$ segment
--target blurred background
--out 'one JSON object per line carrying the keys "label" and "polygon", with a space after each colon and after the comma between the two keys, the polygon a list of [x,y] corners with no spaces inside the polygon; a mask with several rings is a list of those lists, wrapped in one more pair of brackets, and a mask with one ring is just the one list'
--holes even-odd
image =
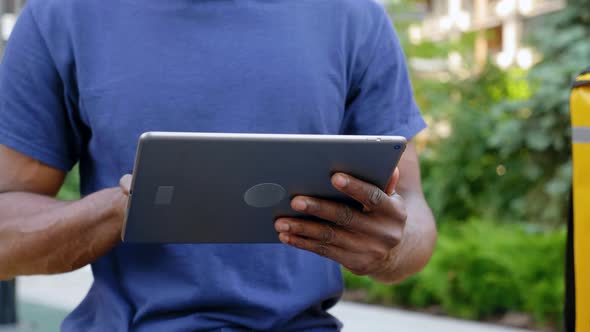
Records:
{"label": "blurred background", "polygon": [[[590,65],[590,0],[381,0],[382,4],[388,8],[406,53],[417,100],[430,127],[417,138],[420,150],[425,193],[439,223],[439,241],[434,257],[424,271],[398,286],[383,286],[367,278],[357,277],[345,271],[346,291],[344,300],[379,305],[371,308],[393,307],[436,316],[446,316],[543,331],[561,331],[563,323],[565,244],[566,235],[565,224],[570,206],[571,172],[568,98],[573,77]],[[1,36],[6,40],[23,1],[0,0]],[[66,200],[78,197],[78,176],[75,168],[59,195]],[[25,294],[44,294],[43,288],[58,286],[25,278],[19,290]],[[21,306],[21,310],[28,319],[40,321],[55,319],[46,317],[33,306]],[[69,281],[83,293],[86,281],[75,282],[91,276],[87,269],[83,276]]]}

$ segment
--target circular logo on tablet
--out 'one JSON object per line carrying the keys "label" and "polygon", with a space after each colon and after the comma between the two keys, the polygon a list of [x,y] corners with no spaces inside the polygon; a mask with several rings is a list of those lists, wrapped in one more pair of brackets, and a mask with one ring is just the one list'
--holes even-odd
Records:
{"label": "circular logo on tablet", "polygon": [[263,183],[254,186],[247,190],[244,195],[244,199],[245,203],[252,207],[259,208],[267,208],[272,207],[280,203],[283,199],[287,197],[287,191],[281,186],[277,184],[273,183]]}

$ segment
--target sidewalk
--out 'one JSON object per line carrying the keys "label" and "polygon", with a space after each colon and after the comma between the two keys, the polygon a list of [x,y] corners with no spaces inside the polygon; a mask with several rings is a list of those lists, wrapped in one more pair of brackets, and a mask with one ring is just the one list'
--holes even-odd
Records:
{"label": "sidewalk", "polygon": [[[61,319],[80,302],[91,284],[92,278],[91,270],[87,267],[76,272],[54,276],[45,276],[23,277],[19,278],[17,283],[22,321],[33,323],[37,326],[36,332],[44,332],[57,331]],[[438,317],[368,305],[345,302],[341,302],[330,311],[344,323],[343,332],[430,332],[434,331],[441,332],[522,332],[526,330],[510,329],[496,326]]]}

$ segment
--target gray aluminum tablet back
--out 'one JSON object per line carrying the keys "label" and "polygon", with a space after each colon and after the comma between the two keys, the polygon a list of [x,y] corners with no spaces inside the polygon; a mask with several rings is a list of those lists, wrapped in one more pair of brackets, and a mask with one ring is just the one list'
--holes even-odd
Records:
{"label": "gray aluminum tablet back", "polygon": [[290,199],[297,195],[307,195],[347,202],[351,200],[333,188],[330,181],[331,174],[338,171],[347,173],[384,188],[405,147],[405,138],[399,137],[228,134],[165,133],[152,132],[142,135],[139,142],[128,212],[122,236],[125,242],[177,243],[267,243],[278,242],[278,236],[274,229],[274,220],[281,216],[303,216],[290,208]]}

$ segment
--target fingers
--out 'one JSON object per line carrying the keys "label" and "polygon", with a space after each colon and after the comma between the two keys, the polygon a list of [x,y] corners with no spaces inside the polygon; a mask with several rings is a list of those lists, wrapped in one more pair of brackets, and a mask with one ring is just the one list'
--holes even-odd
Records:
{"label": "fingers", "polygon": [[[394,206],[387,210],[389,215],[399,219],[376,216],[369,216],[346,205],[337,203],[330,201],[321,200],[308,197],[299,196],[293,200],[292,205],[294,209],[319,218],[326,221],[334,223],[337,230],[342,228],[348,234],[361,235],[384,242],[388,245],[396,245],[399,241],[399,233],[391,230],[403,229],[407,217],[401,196],[399,201],[393,204],[399,204],[399,208]],[[298,231],[300,227],[304,227],[304,236],[308,236],[308,229],[312,229],[308,222],[302,225],[296,224],[292,228]],[[348,246],[340,244],[339,245],[346,248],[354,248],[358,241],[358,237],[350,241],[356,244]]]}
{"label": "fingers", "polygon": [[296,248],[312,252],[316,254],[333,260],[342,264],[346,267],[350,266],[355,267],[360,265],[363,261],[363,255],[356,253],[350,251],[334,245],[324,243],[314,239],[306,238],[289,233],[280,233],[279,236],[280,241]]}
{"label": "fingers", "polygon": [[352,233],[338,226],[321,223],[318,222],[292,218],[281,218],[276,221],[275,226],[276,231],[280,233],[286,233],[315,240],[323,245],[333,245],[341,248],[345,248],[354,251],[358,251],[354,247],[358,245],[356,239]]}
{"label": "fingers", "polygon": [[337,173],[332,176],[332,183],[335,188],[362,204],[369,211],[371,211],[384,208],[388,201],[388,195],[384,193],[381,189],[373,185],[342,173]]}
{"label": "fingers", "polygon": [[361,223],[363,223],[363,214],[359,211],[352,208],[347,205],[336,203],[331,201],[321,200],[313,198],[300,196],[294,198],[291,204],[293,209],[307,214],[312,215],[324,220],[332,222],[341,227],[349,229],[358,229],[362,227]]}
{"label": "fingers", "polygon": [[[355,209],[347,205],[325,200],[302,196],[295,197],[291,203],[292,208],[303,213],[317,217],[325,221],[334,223],[337,229],[341,228],[345,230],[349,233],[361,234],[366,236],[383,242],[390,246],[397,245],[401,236],[399,231],[404,229],[407,218],[407,212],[403,198],[397,194],[391,197],[387,197],[387,207],[380,211],[384,213],[365,213]],[[292,227],[299,227],[310,228],[306,224],[302,225],[297,224]]]}
{"label": "fingers", "polygon": [[279,236],[280,241],[296,248],[312,252],[316,254],[333,260],[341,264],[352,272],[358,275],[366,275],[383,268],[391,253],[390,251],[383,247],[375,246],[363,246],[364,250],[357,252],[331,244],[326,243],[313,238],[302,237],[291,233],[280,233]]}
{"label": "fingers", "polygon": [[132,176],[131,174],[126,174],[121,178],[119,183],[120,187],[124,194],[128,196],[130,193],[130,191]]}
{"label": "fingers", "polygon": [[293,199],[291,206],[294,210],[317,217],[323,220],[331,222],[343,228],[356,231],[367,234],[372,234],[381,232],[380,227],[377,227],[380,220],[384,222],[396,221],[400,223],[404,224],[407,218],[407,212],[405,207],[405,203],[402,197],[398,195],[390,197],[388,195],[382,204],[381,211],[382,218],[371,218],[376,216],[355,209],[345,204],[303,196],[298,196]]}
{"label": "fingers", "polygon": [[325,223],[294,218],[281,218],[276,221],[275,228],[279,233],[279,239],[284,243],[335,260],[354,273],[360,275],[373,275],[389,265],[393,251],[401,242],[407,217],[406,207],[403,198],[395,193],[395,188],[399,180],[399,170],[395,169],[385,191],[375,186],[345,174],[337,173],[332,178],[332,183],[335,188],[359,202],[364,206],[362,210],[337,202],[304,196],[296,196],[291,203],[291,207],[295,210],[318,218],[327,222]]}

